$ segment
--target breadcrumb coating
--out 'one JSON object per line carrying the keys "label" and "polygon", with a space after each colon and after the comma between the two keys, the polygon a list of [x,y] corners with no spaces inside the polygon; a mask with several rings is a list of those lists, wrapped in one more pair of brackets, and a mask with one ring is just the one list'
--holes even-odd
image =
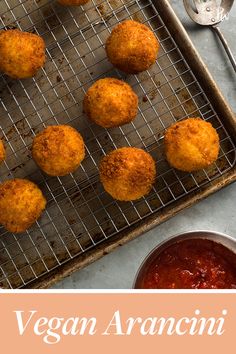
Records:
{"label": "breadcrumb coating", "polygon": [[9,76],[16,79],[22,79],[31,77],[35,76],[38,70],[44,66],[45,60],[45,43],[41,37],[35,34],[21,31],[16,29],[11,30],[3,31],[0,32],[0,70]]}
{"label": "breadcrumb coating", "polygon": [[40,216],[46,205],[46,201],[40,189],[32,182],[28,180],[24,179],[14,179],[3,182],[0,186],[0,223],[9,231],[14,233],[18,233],[23,232],[29,228]]}
{"label": "breadcrumb coating", "polygon": [[39,167],[47,174],[53,176],[63,176],[73,172],[78,168],[85,155],[85,148],[83,139],[79,132],[70,126],[66,125],[59,125],[57,126],[49,126],[41,132],[34,138],[32,146],[32,154],[33,158]]}
{"label": "breadcrumb coating", "polygon": [[4,145],[1,139],[0,140],[0,163],[4,161],[6,157],[6,153],[5,150]]}
{"label": "breadcrumb coating", "polygon": [[178,122],[169,127],[166,132],[164,141],[165,143],[165,150],[167,159],[170,165],[179,170],[190,172],[203,169],[215,162],[218,157],[219,151],[219,137],[216,131],[210,123],[198,118],[188,118],[188,119]]}
{"label": "breadcrumb coating", "polygon": [[105,128],[117,127],[131,122],[136,117],[138,108],[138,98],[130,86],[126,83],[120,80],[113,78],[104,78],[106,79],[101,79],[94,83],[89,89],[84,99],[84,111],[89,118],[97,124]]}
{"label": "breadcrumb coating", "polygon": [[155,63],[159,49],[159,43],[156,37],[148,26],[132,20],[125,20],[114,28],[111,33],[106,42],[106,51],[109,61],[117,68],[127,73],[133,74],[141,72],[146,70]]}
{"label": "breadcrumb coating", "polygon": [[130,147],[124,147],[113,151],[103,158],[100,164],[99,171],[100,169],[100,179],[106,191],[115,199],[122,201],[129,201],[138,199],[149,193],[155,181],[156,171],[155,163],[151,155],[141,149]]}

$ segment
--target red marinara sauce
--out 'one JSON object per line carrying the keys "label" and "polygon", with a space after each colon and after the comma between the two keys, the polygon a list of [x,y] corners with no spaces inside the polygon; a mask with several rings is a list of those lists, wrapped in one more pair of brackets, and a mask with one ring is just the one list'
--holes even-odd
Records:
{"label": "red marinara sauce", "polygon": [[137,282],[136,288],[153,289],[236,289],[236,255],[231,251],[222,245],[212,241],[204,239],[191,239],[178,242],[170,246],[157,255],[154,259],[142,273],[141,278]]}

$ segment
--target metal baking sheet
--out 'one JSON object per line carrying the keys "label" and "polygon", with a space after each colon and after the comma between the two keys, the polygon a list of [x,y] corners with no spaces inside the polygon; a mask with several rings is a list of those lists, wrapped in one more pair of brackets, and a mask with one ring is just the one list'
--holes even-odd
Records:
{"label": "metal baking sheet", "polygon": [[[0,227],[0,286],[6,288],[27,288],[48,287],[54,282],[98,258],[159,223],[227,184],[235,180],[235,148],[234,141],[236,124],[232,113],[211,78],[170,6],[167,0],[152,1],[148,0],[93,0],[82,7],[62,7],[56,1],[40,0],[17,1],[13,0],[2,0],[0,4],[0,24],[2,29],[17,28],[37,33],[43,37],[47,46],[47,63],[35,78],[24,80],[13,80],[4,75],[0,75],[0,132],[7,148],[7,158],[0,168],[0,181],[15,177],[29,178],[40,186],[48,202],[46,211],[38,222],[24,234],[10,234]],[[213,166],[206,170],[191,174],[182,173],[171,168],[165,160],[162,138],[164,131],[170,124],[190,116],[200,116],[214,125],[220,135],[221,147],[219,159]],[[134,202],[116,202],[103,189],[98,177],[98,164],[103,155],[120,146],[136,146],[149,152],[156,159],[158,175],[152,192],[146,197]],[[156,64],[147,71],[137,75],[125,75],[113,68],[106,58],[104,44],[113,27],[119,22],[129,18],[148,24],[159,38],[161,49]],[[108,76],[122,78],[132,85],[139,97],[139,114],[134,122],[121,128],[106,130],[89,122],[82,112],[82,103],[85,92],[95,80]],[[33,162],[30,149],[33,137],[46,126],[53,124],[70,124],[81,132],[86,144],[86,157],[81,166],[74,174],[60,178],[54,178],[44,175]]]}

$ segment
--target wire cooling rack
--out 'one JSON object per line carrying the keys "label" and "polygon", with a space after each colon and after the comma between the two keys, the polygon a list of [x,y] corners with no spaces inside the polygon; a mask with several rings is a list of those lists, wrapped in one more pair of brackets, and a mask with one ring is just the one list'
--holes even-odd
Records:
{"label": "wire cooling rack", "polygon": [[[43,37],[47,46],[47,61],[44,69],[39,72],[35,78],[19,81],[11,79],[3,75],[0,76],[0,117],[1,135],[7,149],[7,158],[0,168],[0,177],[1,181],[11,178],[29,178],[40,186],[48,201],[47,208],[40,220],[24,234],[9,234],[4,228],[0,228],[0,287],[17,288],[29,286],[31,282],[56,269],[60,272],[60,266],[80,254],[86,255],[87,251],[148,216],[162,210],[168,205],[207,184],[225,173],[235,164],[235,149],[230,137],[190,69],[186,60],[177,47],[166,26],[150,0],[124,1],[126,0],[91,1],[83,7],[62,7],[54,1],[43,0],[27,1],[3,0],[0,3],[1,25],[2,29],[17,28],[37,33]],[[200,116],[214,125],[220,135],[221,147],[219,159],[210,169],[191,174],[187,174],[171,169],[165,160],[162,139],[164,129],[176,121],[188,117]],[[136,202],[117,202],[105,193],[99,181],[98,164],[103,155],[114,149],[123,146],[134,146],[142,148],[149,152],[157,162],[158,175],[152,193]],[[106,58],[104,44],[113,27],[119,22],[127,18],[131,18],[149,25],[160,39],[161,49],[156,64],[147,71],[135,76],[125,76],[120,72],[115,70]],[[132,85],[139,97],[139,114],[134,122],[121,128],[106,130],[89,122],[82,112],[82,102],[86,91],[95,80],[109,76],[122,78]],[[32,160],[30,151],[33,137],[46,126],[54,124],[70,124],[80,131],[86,143],[86,157],[81,166],[75,173],[61,178],[52,178],[45,175],[40,171]]]}

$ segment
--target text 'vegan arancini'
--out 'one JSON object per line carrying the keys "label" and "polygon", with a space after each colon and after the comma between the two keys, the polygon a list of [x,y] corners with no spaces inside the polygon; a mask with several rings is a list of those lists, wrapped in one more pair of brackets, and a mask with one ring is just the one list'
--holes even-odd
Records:
{"label": "text 'vegan arancini'", "polygon": [[127,73],[133,74],[141,72],[146,70],[155,63],[159,48],[159,42],[150,28],[143,24],[132,20],[126,20],[116,26],[112,31],[106,42],[106,51],[109,61],[117,68]]}
{"label": "text 'vegan arancini'", "polygon": [[99,80],[92,85],[89,89],[84,99],[84,111],[91,120],[97,124],[105,128],[108,128],[120,126],[129,123],[136,117],[138,108],[138,98],[137,96],[129,85],[123,81],[113,78],[105,78]]}
{"label": "text 'vegan arancini'", "polygon": [[40,216],[46,205],[46,201],[40,189],[32,182],[28,180],[24,179],[12,179],[4,182],[0,184],[0,223],[9,231],[14,233],[18,233],[23,232],[29,228]]}
{"label": "text 'vegan arancini'", "polygon": [[16,29],[11,30],[3,31],[0,32],[0,70],[9,76],[16,79],[22,79],[31,77],[35,76],[38,70],[44,66],[45,60],[45,44],[43,39],[39,36],[35,34],[21,31]]}
{"label": "text 'vegan arancini'", "polygon": [[53,176],[63,176],[73,172],[78,168],[85,155],[85,150],[83,138],[77,130],[70,126],[66,125],[60,125],[56,126],[49,126],[38,134],[36,136],[33,141],[32,150],[32,154],[33,158],[39,167],[47,174]]}
{"label": "text 'vegan arancini'", "polygon": [[200,170],[206,168],[214,162],[215,162],[218,157],[219,151],[219,137],[216,130],[213,128],[212,124],[199,118],[188,118],[188,119],[175,123],[166,130],[164,142],[165,142],[165,149],[167,160],[171,166],[179,170],[190,172]]}
{"label": "text 'vegan arancini'", "polygon": [[110,194],[115,199],[122,201],[129,201],[138,199],[149,193],[155,180],[156,172],[155,163],[151,155],[144,151],[144,150],[132,147],[123,147],[111,152],[102,159],[99,167],[100,175],[100,179],[106,192]]}

